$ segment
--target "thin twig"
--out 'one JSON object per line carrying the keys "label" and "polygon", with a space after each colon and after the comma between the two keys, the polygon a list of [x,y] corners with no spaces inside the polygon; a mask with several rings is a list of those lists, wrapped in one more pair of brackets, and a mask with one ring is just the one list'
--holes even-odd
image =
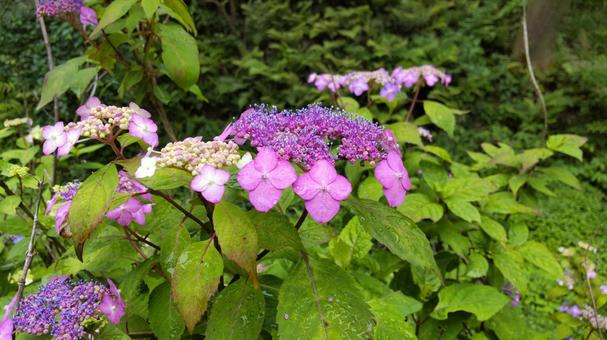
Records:
{"label": "thin twig", "polygon": [[308,214],[307,210],[304,209],[303,213],[302,214],[298,220],[295,225],[295,229],[298,230],[301,226],[305,220]]}
{"label": "thin twig", "polygon": [[210,223],[205,223],[184,208],[171,198],[171,197],[160,191],[150,189],[149,191],[151,194],[159,196],[164,199],[176,208],[186,216],[191,219],[198,224],[203,228],[210,234],[212,230]]}
{"label": "thin twig", "polygon": [[35,209],[33,219],[32,229],[27,251],[25,260],[22,271],[22,275],[18,285],[17,296],[15,305],[18,310],[19,305],[25,286],[27,274],[29,270],[35,251],[34,247],[35,243],[37,229],[39,221],[38,220],[38,214],[40,206],[40,202],[42,199],[42,194],[44,181],[43,179],[39,182],[37,198],[35,205]]}
{"label": "thin twig", "polygon": [[548,114],[544,98],[538,83],[536,79],[535,75],[531,61],[529,49],[529,44],[527,24],[526,7],[526,3],[523,7],[523,12],[522,23],[523,27],[524,47],[527,66],[529,74],[539,100],[541,108],[543,115],[544,122],[543,131],[543,140],[546,141],[548,130]]}
{"label": "thin twig", "polygon": [[419,82],[416,86],[414,96],[412,99],[412,101],[406,116],[405,119],[405,121],[409,121],[411,116],[418,97],[420,91],[420,87]]}

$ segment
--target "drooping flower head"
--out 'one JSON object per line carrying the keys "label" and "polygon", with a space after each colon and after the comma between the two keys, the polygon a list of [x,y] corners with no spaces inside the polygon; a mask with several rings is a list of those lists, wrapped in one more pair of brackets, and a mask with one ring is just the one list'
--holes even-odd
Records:
{"label": "drooping flower head", "polygon": [[[280,159],[293,161],[300,164],[305,168],[309,168],[319,160],[325,160],[332,163],[339,158],[353,162],[360,161],[373,163],[384,158],[389,150],[385,148],[399,148],[393,141],[386,141],[387,135],[384,128],[364,118],[350,114],[344,111],[325,107],[318,105],[312,105],[296,111],[285,110],[281,112],[274,107],[262,106],[256,106],[247,110],[232,124],[231,133],[236,142],[250,141],[251,145],[257,148],[268,147],[275,151]],[[333,145],[338,145],[335,150],[331,150]]]}
{"label": "drooping flower head", "polygon": [[103,314],[99,307],[103,298],[109,292],[106,287],[93,281],[73,281],[64,276],[52,278],[46,285],[40,287],[36,293],[23,298],[20,303],[17,311],[13,320],[15,330],[35,335],[43,335],[48,334],[58,339],[79,339],[85,335],[85,324],[101,320]]}
{"label": "drooping flower head", "polygon": [[98,24],[98,21],[96,13],[94,9],[84,6],[83,5],[80,9],[79,14],[80,21],[83,26],[94,26]]}
{"label": "drooping flower head", "polygon": [[99,310],[107,316],[108,320],[114,324],[118,324],[125,313],[125,309],[126,307],[124,301],[121,296],[119,291],[112,280],[108,279],[109,290],[105,292],[101,303],[99,306]]}
{"label": "drooping flower head", "polygon": [[406,169],[404,166],[400,153],[395,151],[388,152],[387,159],[380,161],[374,171],[375,176],[382,185],[388,204],[393,207],[400,205],[403,201],[407,192],[411,187],[411,182]]}
{"label": "drooping flower head", "polygon": [[263,212],[267,212],[278,203],[283,190],[291,186],[297,177],[297,173],[291,164],[287,161],[279,159],[275,151],[267,147],[260,148],[256,158],[244,166],[242,168],[238,174],[238,182],[243,189],[249,191],[249,199],[256,210]]}
{"label": "drooping flower head", "polygon": [[304,173],[297,178],[293,185],[294,192],[304,200],[306,209],[312,218],[317,222],[322,224],[331,220],[339,211],[341,201],[346,199],[350,195],[352,188],[348,180],[343,176],[339,175],[332,164],[325,160],[320,160],[311,167],[310,171]]}
{"label": "drooping flower head", "polygon": [[145,201],[152,201],[152,195],[146,192],[147,189],[140,183],[129,176],[127,172],[121,170],[118,174],[119,178],[118,187],[116,192],[121,193],[130,193],[137,197],[129,197],[126,202],[106,213],[106,217],[117,222],[119,224],[123,226],[127,226],[133,221],[142,226],[145,222],[145,218],[147,214],[151,213],[152,209],[152,203],[145,203]]}
{"label": "drooping flower head", "polygon": [[72,201],[80,185],[80,182],[74,181],[61,186],[56,186],[52,189],[56,192],[48,203],[45,212],[48,215],[52,210],[55,205],[60,204],[55,213],[55,230],[58,235],[65,234],[66,236],[70,233],[64,233],[64,227],[67,221],[67,218]]}

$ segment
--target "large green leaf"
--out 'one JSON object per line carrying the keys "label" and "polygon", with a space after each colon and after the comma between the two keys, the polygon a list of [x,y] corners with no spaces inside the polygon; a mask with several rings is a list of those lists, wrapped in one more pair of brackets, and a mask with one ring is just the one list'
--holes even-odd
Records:
{"label": "large green leaf", "polygon": [[507,281],[511,282],[517,289],[523,293],[525,293],[527,289],[528,279],[527,273],[523,257],[520,252],[514,250],[501,247],[492,256],[495,265],[503,275]]}
{"label": "large green leaf", "polygon": [[155,336],[160,340],[180,339],[184,329],[184,322],[171,299],[171,289],[170,284],[165,282],[154,289],[149,298],[149,317],[150,327],[153,331]]}
{"label": "large green leaf", "polygon": [[365,180],[361,182],[358,188],[358,197],[362,199],[367,199],[377,201],[384,195],[382,186],[374,176],[368,176]]}
{"label": "large green leaf", "polygon": [[429,269],[439,273],[430,244],[424,233],[418,228],[414,222],[394,209],[392,209],[380,203],[368,200],[360,200],[351,196],[347,201],[347,204],[358,216],[361,223],[373,237],[389,248],[391,252],[402,259],[415,265]]}
{"label": "large green leaf", "polygon": [[449,312],[464,311],[474,314],[479,321],[485,321],[492,317],[510,301],[508,297],[501,293],[494,287],[482,285],[465,283],[461,283],[448,286],[442,289],[438,294],[439,302],[432,313],[432,317],[439,320],[446,320]]}
{"label": "large green leaf", "polygon": [[118,179],[117,170],[114,164],[108,164],[91,175],[80,186],[72,201],[68,216],[68,223],[71,234],[76,247],[76,253],[81,258],[83,247],[85,242],[93,231],[101,221],[112,203],[112,197],[118,185]]}
{"label": "large green leaf", "polygon": [[172,17],[178,21],[191,32],[196,33],[196,26],[190,14],[187,6],[183,0],[163,0],[163,4],[162,8]]}
{"label": "large green leaf", "polygon": [[567,168],[563,167],[551,167],[547,168],[543,168],[539,170],[554,180],[557,180],[574,188],[580,190],[582,189],[579,181]]}
{"label": "large green leaf", "polygon": [[2,198],[0,202],[0,214],[6,214],[4,215],[14,216],[16,213],[16,208],[20,205],[21,201],[20,197],[16,195],[10,195]]}
{"label": "large green leaf", "polygon": [[299,235],[293,225],[286,216],[274,211],[271,211],[267,213],[262,213],[252,210],[248,214],[252,223],[257,231],[259,248],[271,250],[276,250],[288,247],[292,248],[295,250],[302,251],[303,247]]}
{"label": "large green leaf", "polygon": [[197,44],[195,39],[180,26],[173,24],[159,25],[159,34],[162,44],[162,59],[169,77],[178,85],[186,91],[197,82],[200,71],[200,67]]}
{"label": "large green leaf", "polygon": [[586,143],[587,138],[575,135],[569,134],[563,134],[559,135],[550,135],[546,144],[549,149],[563,153],[582,161],[583,153],[580,147]]}
{"label": "large green leaf", "polygon": [[186,228],[181,225],[176,225],[165,234],[160,245],[161,249],[159,253],[160,257],[160,262],[163,270],[172,275],[174,274],[178,260],[182,253],[188,248],[192,241]]}
{"label": "large green leaf", "polygon": [[185,322],[186,326],[191,333],[206,310],[209,299],[215,292],[218,286],[220,277],[223,273],[223,260],[221,256],[214,246],[212,239],[208,240],[192,243],[180,254],[177,260],[174,274],[171,281],[172,291],[172,296],[178,310]]}
{"label": "large green leaf", "polygon": [[487,199],[483,201],[483,210],[489,213],[511,214],[522,213],[532,214],[536,212],[531,208],[517,202],[514,197],[510,192],[499,192],[490,195]]}
{"label": "large green leaf", "polygon": [[396,209],[415,222],[425,219],[429,219],[437,223],[442,217],[444,213],[443,206],[433,201],[427,196],[421,193],[411,193],[406,196],[404,203],[397,207]]}
{"label": "large green leaf", "polygon": [[277,309],[278,337],[285,340],[292,339],[366,339],[372,316],[353,280],[349,275],[337,266],[328,261],[311,258],[307,262],[302,260],[298,263],[291,274],[287,277],[280,289]]}
{"label": "large green leaf", "polygon": [[148,20],[154,17],[155,14],[161,2],[161,0],[141,0],[141,5],[145,14],[145,15]]}
{"label": "large green leaf", "polygon": [[264,297],[259,289],[255,289],[247,280],[241,279],[231,284],[220,293],[213,301],[207,326],[207,339],[211,340],[218,339],[258,339],[263,323],[265,314],[265,304]]}
{"label": "large green leaf", "polygon": [[480,225],[482,230],[492,238],[498,241],[503,242],[507,242],[507,235],[505,230],[503,226],[498,222],[489,217],[482,215]]}
{"label": "large green leaf", "polygon": [[453,196],[448,198],[444,199],[444,201],[450,211],[457,216],[468,222],[475,222],[480,223],[481,219],[480,213],[476,207],[467,201],[457,196]]}
{"label": "large green leaf", "polygon": [[409,143],[416,145],[422,145],[422,141],[418,131],[418,127],[414,124],[407,122],[397,122],[387,126],[394,134],[399,144]]}
{"label": "large green leaf", "polygon": [[426,100],[424,102],[424,109],[425,113],[429,116],[431,121],[440,128],[447,132],[449,136],[453,136],[455,125],[455,119],[454,110],[443,105],[437,102]]}
{"label": "large green leaf", "polygon": [[535,265],[540,269],[551,275],[553,279],[559,279],[563,277],[563,273],[562,268],[551,252],[544,244],[533,241],[529,241],[522,245],[519,249],[520,252],[527,261]]}
{"label": "large green leaf", "polygon": [[237,206],[225,200],[216,205],[213,214],[213,219],[218,240],[223,254],[229,259],[233,261],[248,272],[255,286],[257,283],[256,257],[258,250],[258,238],[257,233],[246,212]]}
{"label": "large green leaf", "polygon": [[484,256],[478,253],[472,253],[468,258],[469,261],[466,270],[466,274],[468,277],[477,278],[485,276],[487,273],[489,266],[488,262]]}
{"label": "large green leaf", "polygon": [[36,110],[40,109],[52,101],[54,97],[59,96],[66,92],[70,87],[74,79],[74,75],[78,73],[79,66],[86,61],[86,57],[79,57],[70,60],[63,64],[56,67],[51,71],[46,74],[40,97],[40,101],[37,105]]}
{"label": "large green leaf", "polygon": [[359,219],[356,216],[351,219],[340,233],[338,237],[330,241],[329,248],[331,254],[340,267],[345,268],[349,266],[352,260],[356,260],[365,257],[373,245],[372,238],[363,227],[360,223]]}
{"label": "large green leaf", "polygon": [[422,304],[413,298],[406,296],[400,292],[394,292],[380,298],[375,298],[369,301],[369,305],[374,316],[376,323],[373,332],[373,340],[383,339],[387,340],[396,339],[416,339],[414,326],[405,321],[405,316],[418,311],[422,309]]}
{"label": "large green leaf", "polygon": [[101,31],[103,29],[116,21],[126,14],[129,10],[138,0],[115,0],[110,3],[107,7],[103,13],[99,22],[89,37],[93,39],[97,37]]}
{"label": "large green leaf", "polygon": [[526,317],[523,313],[521,308],[503,308],[502,310],[489,320],[486,324],[489,329],[493,330],[500,340],[538,339],[534,335],[532,330],[527,326]]}

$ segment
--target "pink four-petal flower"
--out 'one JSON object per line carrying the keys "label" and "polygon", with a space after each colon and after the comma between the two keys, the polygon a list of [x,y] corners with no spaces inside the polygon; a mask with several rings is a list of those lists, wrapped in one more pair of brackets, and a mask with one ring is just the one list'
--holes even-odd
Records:
{"label": "pink four-petal flower", "polygon": [[77,128],[72,128],[67,131],[66,134],[66,143],[59,147],[57,153],[58,156],[64,156],[68,154],[76,143],[77,143],[80,137],[82,131],[82,127],[75,127]]}
{"label": "pink four-petal flower", "polygon": [[230,175],[227,171],[217,169],[209,165],[204,165],[198,169],[198,175],[193,178],[190,186],[192,190],[200,192],[205,199],[210,202],[215,204],[220,202],[223,196],[225,190],[224,185],[229,181]]}
{"label": "pink four-petal flower", "polygon": [[157,125],[150,119],[139,114],[132,115],[132,116],[128,126],[129,130],[129,134],[136,137],[142,138],[145,143],[153,147],[157,146],[158,144]]}
{"label": "pink four-petal flower", "polygon": [[64,122],[58,122],[54,125],[46,126],[42,128],[42,134],[45,140],[43,147],[43,153],[46,155],[50,154],[62,146],[67,142],[67,135],[64,130]]}
{"label": "pink four-petal flower", "polygon": [[266,212],[273,208],[278,202],[281,196],[282,191],[294,183],[297,178],[297,173],[291,164],[287,161],[278,159],[276,152],[270,148],[262,147],[255,159],[244,166],[238,174],[237,179],[241,187],[249,192],[249,198],[255,209],[261,212]]}
{"label": "pink four-petal flower", "polygon": [[108,279],[109,288],[109,292],[104,295],[101,303],[99,306],[100,311],[107,316],[108,320],[114,324],[118,324],[125,313],[125,303],[121,297],[120,293],[115,285],[112,280]]}
{"label": "pink four-petal flower", "polygon": [[116,208],[108,212],[106,215],[107,218],[114,220],[119,224],[123,226],[128,226],[133,220],[137,223],[141,225],[145,224],[145,215],[151,212],[152,208],[152,204],[144,204],[135,198],[131,197],[127,201]]}
{"label": "pink four-petal flower", "polygon": [[351,185],[345,177],[338,174],[332,164],[325,160],[318,160],[310,170],[299,176],[293,185],[294,192],[304,200],[306,209],[314,220],[319,223],[325,223],[332,219],[338,212],[340,208],[340,202],[348,197],[352,189]]}
{"label": "pink four-petal flower", "polygon": [[411,187],[411,183],[406,169],[404,165],[400,154],[397,150],[393,150],[388,153],[387,159],[380,161],[374,171],[375,176],[382,185],[388,204],[393,207],[400,205],[403,201],[407,192]]}
{"label": "pink four-petal flower", "polygon": [[90,116],[90,112],[92,108],[99,107],[105,107],[105,106],[100,100],[98,97],[93,96],[89,98],[85,104],[80,106],[76,111],[77,115],[83,120],[84,120]]}

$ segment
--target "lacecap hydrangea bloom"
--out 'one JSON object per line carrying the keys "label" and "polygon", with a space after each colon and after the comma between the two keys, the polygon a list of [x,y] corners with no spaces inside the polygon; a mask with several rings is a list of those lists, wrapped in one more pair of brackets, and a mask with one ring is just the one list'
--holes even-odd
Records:
{"label": "lacecap hydrangea bloom", "polygon": [[84,27],[90,25],[92,26],[96,25],[98,21],[95,10],[85,6],[84,7],[83,0],[40,0],[35,12],[39,16],[48,16],[52,17],[57,16],[65,16],[74,14],[79,16],[80,22]]}
{"label": "lacecap hydrangea bloom", "polygon": [[321,74],[313,73],[309,75],[308,82],[313,84],[320,91],[328,89],[335,94],[342,87],[354,95],[359,96],[368,91],[375,85],[381,88],[380,95],[389,101],[393,101],[396,94],[400,92],[403,86],[407,89],[417,85],[434,86],[439,83],[447,86],[451,83],[452,79],[450,75],[437,69],[431,65],[425,65],[404,69],[400,67],[395,68],[391,73],[382,68],[374,71],[356,71],[342,75],[336,74]]}
{"label": "lacecap hydrangea bloom", "polygon": [[47,204],[47,207],[45,211],[47,215],[52,211],[55,205],[60,204],[56,210],[55,215],[55,229],[58,234],[62,234],[63,229],[65,225],[68,213],[71,206],[71,202],[75,195],[80,185],[80,182],[72,182],[66,184],[62,186],[56,186],[52,189],[55,193]]}
{"label": "lacecap hydrangea bloom", "polygon": [[118,187],[116,192],[133,194],[133,196],[128,198],[126,202],[115,208],[107,212],[106,217],[117,222],[119,224],[123,226],[127,226],[133,221],[140,225],[144,225],[146,215],[152,212],[152,208],[153,204],[146,202],[150,202],[153,200],[152,195],[148,193],[146,188],[140,183],[134,179],[131,178],[126,171],[121,170],[118,174],[119,178]]}
{"label": "lacecap hydrangea bloom", "polygon": [[120,294],[113,283],[109,280],[110,289],[94,281],[73,281],[65,276],[52,278],[47,284],[40,287],[37,292],[22,299],[13,319],[13,324],[16,331],[37,335],[51,335],[56,339],[79,339],[87,333],[88,328],[101,325],[100,321],[105,314],[111,322],[116,323],[121,319],[125,311],[125,306]]}
{"label": "lacecap hydrangea bloom", "polygon": [[141,138],[145,143],[153,147],[158,145],[157,125],[152,121],[150,113],[133,103],[128,107],[105,106],[97,97],[91,97],[85,104],[78,108],[77,115],[82,119],[77,122],[71,122],[66,125],[62,122],[58,122],[53,125],[42,127],[42,135],[44,139],[43,154],[50,154],[56,151],[58,156],[66,156],[81,137],[86,137],[109,143],[113,143],[116,138],[124,132],[128,132],[132,136]]}

